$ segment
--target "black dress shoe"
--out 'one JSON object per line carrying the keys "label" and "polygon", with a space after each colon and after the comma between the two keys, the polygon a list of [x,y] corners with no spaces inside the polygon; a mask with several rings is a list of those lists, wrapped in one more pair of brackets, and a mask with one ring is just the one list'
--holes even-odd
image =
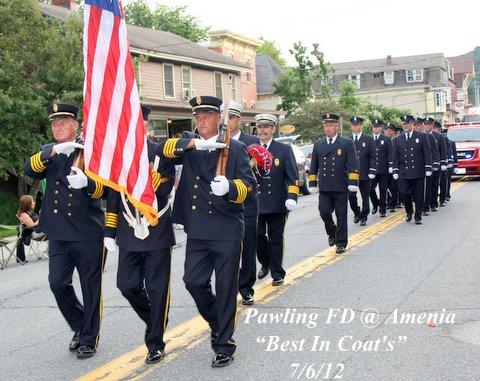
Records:
{"label": "black dress shoe", "polygon": [[366,225],[366,221],[365,220],[361,220],[360,225],[361,226],[365,226]]}
{"label": "black dress shoe", "polygon": [[231,356],[226,355],[221,353],[217,353],[214,357],[212,361],[212,367],[218,368],[219,367],[223,367],[229,365],[234,359],[233,355]]}
{"label": "black dress shoe", "polygon": [[437,207],[433,207],[432,206],[431,211],[434,212],[438,211]]}
{"label": "black dress shoe", "polygon": [[445,199],[447,202],[450,201],[450,196],[447,196]]}
{"label": "black dress shoe", "polygon": [[337,254],[341,254],[345,252],[346,249],[344,248],[346,247],[340,246],[338,248],[337,246],[336,252]]}
{"label": "black dress shoe", "polygon": [[378,210],[378,206],[373,206],[372,209],[372,215],[376,214]]}
{"label": "black dress shoe", "polygon": [[390,208],[390,211],[391,213],[396,212],[395,208]]}
{"label": "black dress shoe", "polygon": [[445,206],[445,202],[441,202],[440,205],[440,207],[444,207]]}
{"label": "black dress shoe", "polygon": [[268,275],[269,271],[269,269],[268,268],[264,268],[262,267],[259,272],[258,275],[258,279],[262,279],[266,277]]}
{"label": "black dress shoe", "polygon": [[78,359],[85,359],[90,358],[95,354],[96,350],[93,346],[85,345],[80,345],[78,349],[77,350],[76,355]]}
{"label": "black dress shoe", "polygon": [[334,246],[336,241],[335,237],[333,237],[329,236],[328,239],[329,246]]}
{"label": "black dress shoe", "polygon": [[145,363],[148,364],[152,364],[160,362],[165,356],[165,352],[162,350],[153,350],[149,351],[145,360]]}
{"label": "black dress shoe", "polygon": [[274,278],[272,282],[272,286],[279,286],[283,284],[284,283],[284,279],[282,278]]}
{"label": "black dress shoe", "polygon": [[423,216],[428,216],[429,214],[429,212],[428,211],[424,211],[423,214]]}
{"label": "black dress shoe", "polygon": [[380,213],[380,217],[382,218],[386,217],[386,213],[384,212],[382,213]]}
{"label": "black dress shoe", "polygon": [[415,220],[415,224],[417,225],[421,225],[422,224],[421,220]]}
{"label": "black dress shoe", "polygon": [[73,352],[77,350],[78,349],[80,345],[79,341],[80,331],[75,331],[73,336],[69,345],[69,350]]}
{"label": "black dress shoe", "polygon": [[252,295],[247,295],[243,296],[242,294],[242,304],[245,305],[253,305],[254,303],[254,299]]}
{"label": "black dress shoe", "polygon": [[354,220],[353,220],[355,224],[359,222],[359,217],[358,216],[354,216]]}
{"label": "black dress shoe", "polygon": [[410,222],[412,219],[412,214],[407,214],[406,218],[406,222]]}

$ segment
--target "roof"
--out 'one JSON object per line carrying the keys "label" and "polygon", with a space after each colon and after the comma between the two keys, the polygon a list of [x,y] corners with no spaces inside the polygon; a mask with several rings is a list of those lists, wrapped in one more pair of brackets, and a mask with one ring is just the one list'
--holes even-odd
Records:
{"label": "roof", "polygon": [[283,70],[271,57],[265,54],[256,56],[256,72],[257,90],[257,94],[268,94],[274,92],[274,88],[273,83]]}
{"label": "roof", "polygon": [[[410,56],[396,57],[387,56],[387,57],[379,59],[356,61],[349,62],[335,63],[333,65],[335,69],[334,75],[339,75],[354,74],[366,72],[372,73],[386,71],[405,70],[414,68],[441,67],[445,66],[443,53],[434,53],[432,54],[427,54]],[[389,59],[390,63],[386,63]]]}
{"label": "roof", "polygon": [[240,42],[247,45],[257,48],[263,45],[264,41],[259,39],[253,38],[246,36],[227,30],[219,30],[217,31],[210,31],[209,34],[211,40],[215,40],[224,38]]}
{"label": "roof", "polygon": [[[127,25],[128,38],[130,42],[131,51],[134,52],[174,61],[193,63],[202,66],[220,67],[229,70],[239,71],[249,67],[244,64],[184,38],[173,33],[149,28]],[[40,9],[44,14],[61,20],[66,21],[70,15],[75,13],[74,11],[61,7],[39,2]]]}
{"label": "roof", "polygon": [[475,72],[474,65],[474,57],[473,52],[470,52],[459,56],[446,58],[450,61],[454,69],[454,73],[470,74]]}

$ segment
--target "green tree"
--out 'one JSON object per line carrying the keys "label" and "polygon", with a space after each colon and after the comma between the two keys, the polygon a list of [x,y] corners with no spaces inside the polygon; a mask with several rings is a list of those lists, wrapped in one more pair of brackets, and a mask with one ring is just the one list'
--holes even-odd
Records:
{"label": "green tree", "polygon": [[196,17],[186,14],[187,6],[171,7],[159,3],[153,11],[144,0],[134,0],[125,6],[125,21],[129,24],[166,31],[174,33],[194,42],[200,42],[208,39],[209,27],[204,27],[200,25]]}
{"label": "green tree", "polygon": [[46,114],[46,106],[55,101],[71,102],[81,104],[83,81],[82,54],[82,24],[77,15],[66,23],[60,23],[52,19],[44,18],[41,13],[36,0],[26,0],[22,1],[0,1],[0,158],[0,176],[6,178],[10,171],[18,176],[18,195],[26,192],[23,170],[24,160],[38,149],[40,145],[50,138],[50,130]]}
{"label": "green tree", "polygon": [[320,83],[320,98],[324,98],[328,99],[330,96],[330,83],[328,79],[333,71],[332,65],[325,61],[323,53],[318,50],[318,46],[314,45],[313,50],[309,53],[306,47],[301,44],[301,42],[296,42],[290,52],[294,57],[297,65],[287,69],[280,75],[274,83],[275,93],[282,97],[282,103],[278,106],[289,114],[313,98],[313,86],[314,82]]}
{"label": "green tree", "polygon": [[280,49],[277,45],[275,41],[266,40],[261,37],[262,38],[259,39],[263,41],[263,45],[257,49],[256,53],[257,55],[261,55],[263,54],[267,55],[275,61],[281,68],[285,68],[286,66],[286,62],[284,58],[282,58],[282,54]]}

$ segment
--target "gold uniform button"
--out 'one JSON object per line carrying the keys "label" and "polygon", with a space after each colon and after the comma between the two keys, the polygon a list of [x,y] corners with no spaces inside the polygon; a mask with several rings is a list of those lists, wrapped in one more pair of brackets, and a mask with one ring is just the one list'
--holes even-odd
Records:
{"label": "gold uniform button", "polygon": [[211,211],[209,211],[209,214],[212,215],[214,213]]}
{"label": "gold uniform button", "polygon": [[71,186],[69,185],[66,187],[69,189],[71,189]]}
{"label": "gold uniform button", "polygon": [[57,190],[56,189],[54,193],[57,194],[60,192]]}
{"label": "gold uniform button", "polygon": [[197,198],[196,194],[195,196],[194,194],[192,198],[196,200]]}
{"label": "gold uniform button", "polygon": [[207,204],[212,205],[212,202],[210,201],[207,202],[209,203]]}
{"label": "gold uniform button", "polygon": [[194,189],[198,189],[198,185],[196,183],[194,186]]}
{"label": "gold uniform button", "polygon": [[199,180],[201,178],[198,176],[196,176],[196,180]]}
{"label": "gold uniform button", "polygon": [[66,204],[70,207],[71,205],[71,203]]}
{"label": "gold uniform button", "polygon": [[73,215],[69,212],[66,214],[69,216]]}
{"label": "gold uniform button", "polygon": [[59,185],[60,184],[59,181],[56,181],[56,185]]}
{"label": "gold uniform button", "polygon": [[58,200],[54,200],[54,203],[57,204],[58,202]]}
{"label": "gold uniform button", "polygon": [[52,211],[56,214],[58,211],[59,210],[55,209]]}
{"label": "gold uniform button", "polygon": [[72,198],[73,196],[73,194],[69,193],[69,197]]}
{"label": "gold uniform button", "polygon": [[268,194],[271,194],[271,191],[268,191]]}
{"label": "gold uniform button", "polygon": [[192,207],[192,210],[196,210],[196,206],[194,204]]}

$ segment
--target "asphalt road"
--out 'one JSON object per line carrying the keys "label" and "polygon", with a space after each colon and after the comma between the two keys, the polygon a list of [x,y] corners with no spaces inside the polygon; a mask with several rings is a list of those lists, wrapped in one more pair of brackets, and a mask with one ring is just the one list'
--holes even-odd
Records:
{"label": "asphalt road", "polygon": [[267,377],[274,380],[340,379],[349,380],[480,380],[480,239],[479,235],[480,183],[475,179],[455,183],[452,200],[436,213],[424,218],[424,225],[418,226],[403,221],[403,211],[389,214],[385,220],[371,215],[365,229],[350,223],[351,250],[339,258],[329,247],[317,209],[317,195],[300,197],[300,208],[290,215],[286,228],[284,265],[287,269],[286,285],[276,289],[263,282],[258,285],[256,306],[240,310],[235,338],[238,347],[233,364],[224,369],[211,369],[210,363],[213,356],[207,334],[197,318],[197,311],[182,282],[185,238],[183,232],[177,232],[177,239],[181,246],[173,251],[172,276],[172,297],[166,358],[162,365],[145,366],[143,341],[144,326],[117,289],[115,283],[117,262],[115,256],[108,256],[103,281],[104,310],[100,343],[97,354],[91,359],[80,361],[66,349],[72,334],[59,312],[47,281],[48,261],[32,259],[24,266],[13,264],[0,272],[0,380],[50,380],[93,379],[200,380],[256,380]]}

